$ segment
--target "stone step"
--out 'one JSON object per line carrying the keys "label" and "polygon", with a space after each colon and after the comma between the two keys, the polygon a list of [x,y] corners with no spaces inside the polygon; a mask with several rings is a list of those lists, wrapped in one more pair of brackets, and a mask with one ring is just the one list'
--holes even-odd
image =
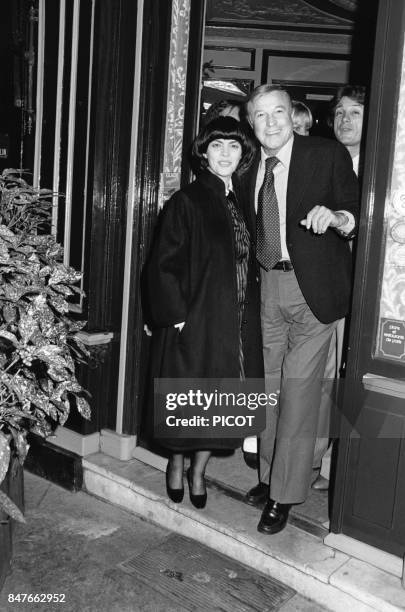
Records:
{"label": "stone step", "polygon": [[98,453],[83,460],[84,476],[84,487],[90,493],[139,515],[170,530],[200,542],[248,566],[288,585],[303,596],[332,611],[345,612],[349,609],[359,612],[369,612],[374,609],[383,612],[397,612],[405,609],[405,593],[399,578],[335,550],[325,545],[320,537],[302,529],[291,521],[280,534],[269,536],[259,534],[256,529],[260,511],[229,495],[219,487],[209,485],[207,507],[202,510],[196,510],[187,498],[187,489],[183,504],[175,504],[166,497],[164,473],[137,460],[123,461]]}

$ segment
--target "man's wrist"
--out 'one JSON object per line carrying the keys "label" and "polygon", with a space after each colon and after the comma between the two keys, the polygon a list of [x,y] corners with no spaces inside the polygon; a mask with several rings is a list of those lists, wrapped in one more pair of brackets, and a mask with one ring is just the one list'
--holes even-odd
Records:
{"label": "man's wrist", "polygon": [[353,237],[356,225],[356,221],[353,214],[346,210],[339,210],[335,211],[335,215],[339,217],[340,224],[335,227],[336,231],[345,238],[349,237]]}
{"label": "man's wrist", "polygon": [[338,212],[335,213],[335,214],[337,218],[337,223],[335,227],[337,229],[341,228],[349,223],[349,219],[347,215],[344,212],[340,211]]}

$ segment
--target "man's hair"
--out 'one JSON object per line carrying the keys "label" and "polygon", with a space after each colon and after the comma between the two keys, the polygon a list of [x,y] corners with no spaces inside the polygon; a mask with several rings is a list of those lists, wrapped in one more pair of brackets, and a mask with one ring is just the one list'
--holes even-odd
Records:
{"label": "man's hair", "polygon": [[224,111],[230,111],[236,108],[238,109],[240,115],[243,108],[244,103],[241,99],[241,101],[229,99],[223,99],[215,102],[210,106],[205,114],[204,119],[204,124],[206,124],[220,116],[224,116]]}
{"label": "man's hair", "polygon": [[296,100],[292,100],[292,116],[293,120],[298,116],[305,116],[305,128],[308,130],[312,128],[313,122],[313,118],[312,113],[309,107],[305,103]]}
{"label": "man's hair", "polygon": [[285,94],[290,102],[291,104],[291,98],[289,92],[283,87],[279,85],[275,84],[262,84],[255,88],[251,93],[247,101],[246,106],[246,113],[249,119],[251,116],[251,111],[255,100],[263,95],[270,93],[274,91],[281,92]]}
{"label": "man's hair", "polygon": [[346,84],[338,89],[336,93],[331,102],[331,108],[333,116],[338,105],[343,97],[347,97],[354,100],[360,104],[365,105],[366,95],[366,88],[361,85],[354,85]]}
{"label": "man's hair", "polygon": [[205,125],[194,140],[191,153],[193,165],[193,169],[197,172],[208,168],[208,161],[204,156],[210,143],[215,140],[219,139],[234,140],[238,141],[242,147],[242,156],[237,170],[242,172],[248,168],[254,156],[256,150],[256,146],[253,139],[248,131],[241,122],[232,117],[226,116],[220,116]]}

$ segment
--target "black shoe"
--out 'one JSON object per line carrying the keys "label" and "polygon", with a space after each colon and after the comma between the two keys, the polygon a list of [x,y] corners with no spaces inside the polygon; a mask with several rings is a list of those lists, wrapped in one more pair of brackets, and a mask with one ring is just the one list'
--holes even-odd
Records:
{"label": "black shoe", "polygon": [[263,482],[259,482],[256,486],[249,490],[245,498],[246,502],[251,505],[256,505],[260,503],[264,502],[268,499],[269,491],[269,486]]}
{"label": "black shoe", "polygon": [[292,504],[282,504],[269,499],[262,513],[257,529],[260,532],[268,534],[275,534],[283,530],[287,523],[289,512]]}
{"label": "black shoe", "polygon": [[256,453],[243,451],[243,457],[246,464],[246,465],[252,469],[257,469],[258,467],[258,456]]}
{"label": "black shoe", "polygon": [[197,508],[200,509],[204,508],[206,506],[207,498],[207,492],[206,492],[202,494],[193,494],[192,491],[191,476],[190,467],[187,471],[187,479],[189,487],[189,494],[191,503]]}
{"label": "black shoe", "polygon": [[315,480],[311,485],[312,489],[322,491],[328,491],[329,487],[329,480],[324,477],[320,474],[319,474]]}
{"label": "black shoe", "polygon": [[175,489],[170,487],[169,484],[169,476],[170,462],[168,462],[166,469],[166,488],[168,497],[175,503],[181,503],[183,499],[184,495],[184,487]]}

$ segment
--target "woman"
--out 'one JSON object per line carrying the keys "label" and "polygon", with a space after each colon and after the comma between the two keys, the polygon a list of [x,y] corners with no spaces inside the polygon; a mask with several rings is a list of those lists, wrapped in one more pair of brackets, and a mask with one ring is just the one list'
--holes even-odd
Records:
{"label": "woman", "polygon": [[[240,123],[232,117],[218,117],[203,128],[193,144],[192,153],[194,164],[199,170],[195,181],[174,194],[163,209],[146,271],[147,293],[149,312],[148,325],[152,327],[152,373],[155,378],[218,378],[263,377],[259,305],[259,292],[254,254],[251,250],[251,241],[240,207],[232,190],[239,185],[235,170],[242,171],[247,168],[254,154],[254,145]],[[200,439],[183,437],[180,429],[174,439],[161,439],[160,443],[171,450],[166,473],[167,493],[174,502],[181,502],[184,492],[183,484],[184,452],[191,453],[190,468],[187,473],[191,500],[196,507],[204,508],[207,497],[204,478],[205,469],[212,450],[223,448],[236,448],[242,441],[233,439]]]}
{"label": "woman", "polygon": [[293,128],[295,132],[301,135],[305,136],[309,136],[313,123],[313,117],[311,111],[307,105],[300,101],[292,100],[292,110]]}

